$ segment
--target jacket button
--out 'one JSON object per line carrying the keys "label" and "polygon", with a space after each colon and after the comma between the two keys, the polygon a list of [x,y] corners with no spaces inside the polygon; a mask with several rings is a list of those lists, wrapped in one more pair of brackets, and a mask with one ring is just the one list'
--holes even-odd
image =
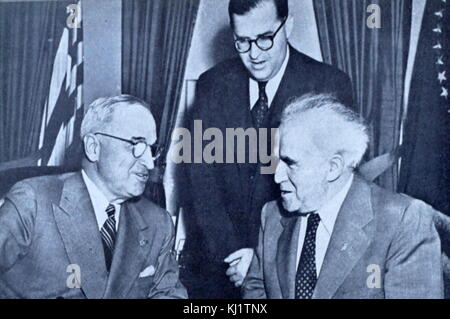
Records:
{"label": "jacket button", "polygon": [[147,244],[147,240],[143,239],[141,241],[140,239],[139,245],[142,246],[146,245]]}

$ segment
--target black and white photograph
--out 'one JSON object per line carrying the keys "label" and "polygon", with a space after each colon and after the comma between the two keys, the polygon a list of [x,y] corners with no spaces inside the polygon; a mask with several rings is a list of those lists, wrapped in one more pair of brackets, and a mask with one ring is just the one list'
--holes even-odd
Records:
{"label": "black and white photograph", "polygon": [[183,318],[266,316],[276,314],[268,299],[450,299],[450,0],[0,0],[0,299],[183,299],[171,308]]}

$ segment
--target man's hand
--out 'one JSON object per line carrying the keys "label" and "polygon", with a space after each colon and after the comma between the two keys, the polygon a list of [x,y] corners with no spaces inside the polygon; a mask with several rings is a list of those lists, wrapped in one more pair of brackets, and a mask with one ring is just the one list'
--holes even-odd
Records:
{"label": "man's hand", "polygon": [[226,272],[226,275],[229,276],[231,282],[237,287],[241,286],[246,276],[255,251],[251,248],[244,248],[234,252],[225,258],[224,261],[230,265]]}

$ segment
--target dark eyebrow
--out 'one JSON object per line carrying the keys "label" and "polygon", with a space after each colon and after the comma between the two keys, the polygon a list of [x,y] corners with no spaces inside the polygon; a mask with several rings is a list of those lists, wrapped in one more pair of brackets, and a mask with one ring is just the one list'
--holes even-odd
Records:
{"label": "dark eyebrow", "polygon": [[[257,35],[256,38],[263,36],[269,36],[274,34],[276,32],[274,31],[267,31],[265,32]],[[239,39],[252,39],[249,37],[242,37],[238,35],[235,32],[236,37]]]}
{"label": "dark eyebrow", "polygon": [[291,165],[295,163],[296,162],[292,159],[286,156],[280,156],[280,160],[281,160],[288,165]]}

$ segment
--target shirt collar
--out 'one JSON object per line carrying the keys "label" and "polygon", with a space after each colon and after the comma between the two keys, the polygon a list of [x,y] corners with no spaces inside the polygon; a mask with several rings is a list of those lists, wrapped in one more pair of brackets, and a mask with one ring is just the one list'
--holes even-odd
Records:
{"label": "shirt collar", "polygon": [[[290,50],[288,45],[287,48],[286,55],[281,67],[277,73],[273,78],[269,80],[266,86],[266,92],[268,100],[269,107],[277,91],[285,72],[289,60],[290,54]],[[249,79],[250,88],[251,102],[254,100],[254,103],[250,103],[252,107],[258,98],[258,82],[250,77]]]}
{"label": "shirt collar", "polygon": [[340,191],[329,201],[321,208],[317,212],[319,215],[324,227],[330,236],[331,236],[338,214],[352,184],[354,177],[353,173],[348,181]]}
{"label": "shirt collar", "polygon": [[274,77],[268,81],[266,89],[270,90],[274,90],[276,92],[281,81],[284,75],[287,65],[290,56],[290,52],[289,47],[288,45],[285,58],[282,65],[280,69]]}
{"label": "shirt collar", "polygon": [[[98,225],[100,230],[104,223],[107,218],[106,209],[110,203],[106,197],[101,191],[89,177],[82,168],[81,172],[83,180],[87,188],[95,214]],[[113,204],[115,208],[116,222],[116,228],[118,223],[118,218],[120,210],[120,204]]]}

